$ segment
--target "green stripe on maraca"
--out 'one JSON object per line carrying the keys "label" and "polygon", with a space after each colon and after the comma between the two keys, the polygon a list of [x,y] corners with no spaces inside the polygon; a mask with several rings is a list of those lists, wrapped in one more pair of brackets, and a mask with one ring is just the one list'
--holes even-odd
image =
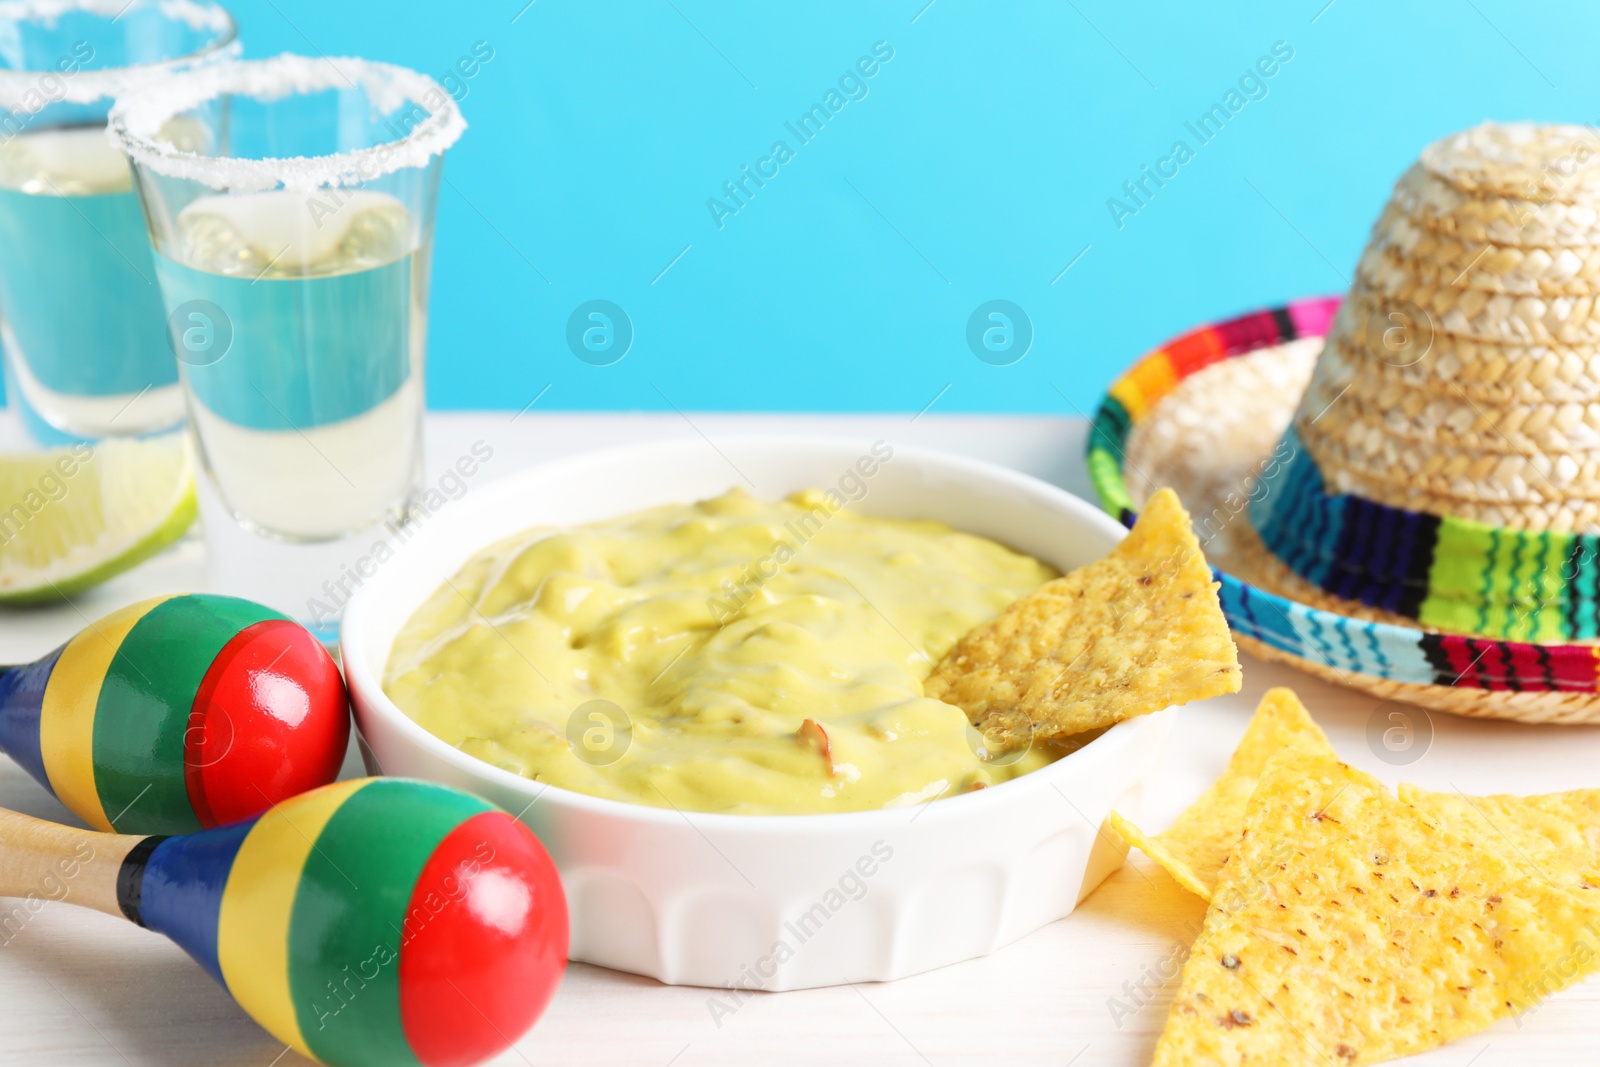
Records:
{"label": "green stripe on maraca", "polygon": [[[400,1010],[399,955],[410,933],[407,927],[411,892],[435,847],[461,822],[493,807],[471,796],[448,789],[399,780],[378,780],[347,799],[326,825],[305,865],[290,925],[290,986],[301,1032],[312,1052],[320,1059],[338,1063],[417,1064],[403,1029]],[[344,1011],[358,998],[362,999],[361,1024],[339,1023]]]}
{"label": "green stripe on maraca", "polygon": [[167,834],[190,833],[203,828],[191,805],[184,774],[185,740],[194,696],[221,648],[244,628],[260,621],[284,617],[259,605],[232,597],[196,596],[175,597],[156,606],[135,624],[115,654],[100,690],[92,735],[96,785],[106,816],[119,832],[134,824],[142,831]]}

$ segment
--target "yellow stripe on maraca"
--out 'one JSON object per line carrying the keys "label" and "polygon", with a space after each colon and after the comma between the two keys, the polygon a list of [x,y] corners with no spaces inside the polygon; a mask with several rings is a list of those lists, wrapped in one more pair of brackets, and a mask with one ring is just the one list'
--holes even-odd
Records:
{"label": "yellow stripe on maraca", "polygon": [[136,623],[169,596],[152,599],[124,608],[82,631],[67,644],[51,674],[43,696],[40,718],[40,751],[51,789],[66,807],[79,814],[96,829],[109,832],[114,829],[103,808],[95,782],[93,742],[95,713],[102,685],[115,654]]}
{"label": "yellow stripe on maraca", "polygon": [[220,907],[217,953],[225,983],[236,1000],[273,1035],[309,1058],[315,1058],[305,1043],[291,996],[288,952],[290,923],[303,868],[327,822],[351,796],[372,781],[368,779],[328,785],[294,800],[292,822],[279,806],[263,815],[243,842],[232,865]]}

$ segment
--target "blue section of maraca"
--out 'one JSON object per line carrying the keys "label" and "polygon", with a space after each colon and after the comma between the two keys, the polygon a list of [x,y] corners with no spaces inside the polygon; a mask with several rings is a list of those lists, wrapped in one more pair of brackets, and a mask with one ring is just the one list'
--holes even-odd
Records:
{"label": "blue section of maraca", "polygon": [[146,927],[164,934],[183,948],[218,981],[225,984],[218,956],[218,937],[221,902],[234,859],[257,819],[250,819],[222,827],[163,841],[152,853],[145,868],[138,909]]}
{"label": "blue section of maraca", "polygon": [[47,789],[51,788],[43,760],[40,744],[40,724],[43,696],[51,674],[65,646],[63,645],[39,660],[10,670],[0,677],[0,748]]}

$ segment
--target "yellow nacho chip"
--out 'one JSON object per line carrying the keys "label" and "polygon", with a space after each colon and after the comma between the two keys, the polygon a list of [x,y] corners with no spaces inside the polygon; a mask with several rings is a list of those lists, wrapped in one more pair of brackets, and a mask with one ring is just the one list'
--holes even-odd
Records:
{"label": "yellow nacho chip", "polygon": [[1242,675],[1213,580],[1186,513],[1171,489],[1154,493],[1131,531],[1106,558],[1048,583],[1010,605],[1000,616],[966,634],[942,659],[924,684],[926,695],[960,707],[990,743],[1004,749],[1031,741],[1051,741],[1190,701],[1238,691]]}
{"label": "yellow nacho chip", "polygon": [[1161,834],[1150,837],[1114,811],[1110,819],[1113,830],[1169,872],[1184,887],[1209,901],[1224,865],[1241,839],[1247,804],[1270,759],[1291,747],[1333,756],[1332,747],[1292,689],[1276,687],[1264,694],[1244,735],[1221,776]]}
{"label": "yellow nacho chip", "polygon": [[1600,890],[1567,889],[1530,875],[1484,847],[1431,823],[1420,810],[1389,795],[1380,783],[1324,754],[1293,749],[1271,761],[1248,806],[1243,838],[1220,879],[1200,935],[1183,967],[1181,986],[1156,1049],[1154,1067],[1237,1067],[1273,1064],[1369,1064],[1422,1051],[1484,1028],[1600,967]]}
{"label": "yellow nacho chip", "polygon": [[1471,840],[1528,873],[1564,886],[1600,888],[1600,790],[1585,790],[1526,797],[1502,795],[1472,797],[1457,793],[1434,793],[1404,783],[1398,787],[1399,798],[1417,809],[1431,822]]}

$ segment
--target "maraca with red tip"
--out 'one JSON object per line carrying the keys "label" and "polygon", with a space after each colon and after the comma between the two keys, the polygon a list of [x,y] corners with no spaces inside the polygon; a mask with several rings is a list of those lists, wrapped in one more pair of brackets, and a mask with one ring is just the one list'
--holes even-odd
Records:
{"label": "maraca with red tip", "polygon": [[350,728],[347,691],[336,664],[313,635],[295,622],[252,602],[224,596],[192,594],[146,600],[100,620],[42,659],[0,674],[0,747],[80,818],[100,830],[139,833],[187,833],[257,815],[279,801],[334,780],[344,759]]}
{"label": "maraca with red tip", "polygon": [[370,778],[329,785],[279,804],[257,818],[187,836],[138,838],[82,831],[0,810],[0,897],[39,893],[41,885],[66,883],[65,901],[120,916],[170,937],[211,973],[264,1028],[301,1053],[336,1067],[407,1064],[465,1067],[501,1052],[537,1021],[555,991],[566,964],[569,916],[558,873],[536,836],[516,819],[486,802],[448,787],[404,779]]}

